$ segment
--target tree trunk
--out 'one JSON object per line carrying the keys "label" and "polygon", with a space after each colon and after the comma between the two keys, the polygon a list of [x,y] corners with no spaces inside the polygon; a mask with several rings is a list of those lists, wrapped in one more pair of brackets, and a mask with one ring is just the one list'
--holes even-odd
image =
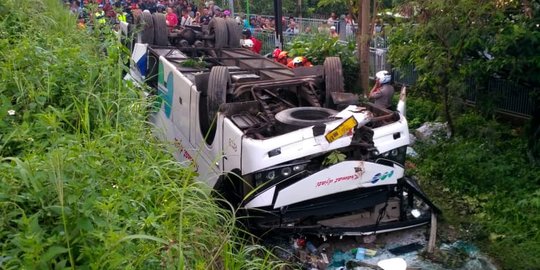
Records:
{"label": "tree trunk", "polygon": [[361,19],[360,26],[361,30],[359,39],[357,34],[357,42],[358,50],[360,53],[360,72],[359,76],[360,80],[360,85],[365,95],[368,96],[369,94],[369,44],[370,34],[369,30],[370,14],[370,0],[358,0],[362,2],[361,3],[360,17]]}

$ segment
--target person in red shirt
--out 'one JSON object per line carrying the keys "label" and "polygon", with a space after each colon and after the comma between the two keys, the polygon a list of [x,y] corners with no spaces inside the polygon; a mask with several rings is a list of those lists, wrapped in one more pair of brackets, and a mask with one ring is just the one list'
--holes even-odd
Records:
{"label": "person in red shirt", "polygon": [[167,12],[166,17],[166,23],[169,28],[170,31],[178,25],[178,18],[176,14],[174,13],[172,8],[170,7],[168,7],[166,11]]}
{"label": "person in red shirt", "polygon": [[249,29],[245,29],[242,33],[243,35],[243,39],[249,39],[252,41],[253,45],[251,48],[252,51],[257,53],[260,54],[262,47],[262,42],[256,38],[252,36],[251,32]]}
{"label": "person in red shirt", "polygon": [[273,52],[272,55],[274,59],[275,62],[278,62],[278,58],[281,52],[282,52],[280,48],[278,47],[276,47]]}

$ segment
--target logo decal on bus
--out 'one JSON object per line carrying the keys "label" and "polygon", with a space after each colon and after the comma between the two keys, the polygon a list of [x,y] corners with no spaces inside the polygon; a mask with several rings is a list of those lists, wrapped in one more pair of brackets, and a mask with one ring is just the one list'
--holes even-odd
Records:
{"label": "logo decal on bus", "polygon": [[383,174],[379,173],[378,173],[374,175],[370,182],[373,184],[377,183],[379,181],[383,181],[392,177],[394,172],[395,171],[388,171]]}
{"label": "logo decal on bus", "polygon": [[164,111],[167,118],[170,118],[171,112],[171,107],[173,99],[174,89],[174,81],[172,72],[169,72],[165,86],[166,86],[166,93],[164,90],[165,87],[160,85],[158,88],[159,90],[159,95],[160,103],[164,101]]}

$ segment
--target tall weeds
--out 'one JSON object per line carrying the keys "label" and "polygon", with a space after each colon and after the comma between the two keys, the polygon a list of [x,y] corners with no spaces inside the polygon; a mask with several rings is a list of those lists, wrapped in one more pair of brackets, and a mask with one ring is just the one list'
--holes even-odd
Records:
{"label": "tall weeds", "polygon": [[143,99],[138,91],[122,80],[120,62],[123,51],[110,34],[77,30],[75,19],[63,9],[58,0],[5,0],[0,2],[0,269],[224,269],[272,269],[278,267],[273,257],[264,249],[251,246],[239,236],[233,213],[218,207],[210,195],[209,188],[193,180],[194,172],[174,161],[164,145],[154,139],[146,122],[149,104]]}

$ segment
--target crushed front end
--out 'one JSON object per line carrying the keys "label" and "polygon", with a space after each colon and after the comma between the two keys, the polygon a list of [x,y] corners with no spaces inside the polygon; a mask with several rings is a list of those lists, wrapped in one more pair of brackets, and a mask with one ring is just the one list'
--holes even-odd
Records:
{"label": "crushed front end", "polygon": [[249,224],[252,228],[261,230],[276,229],[318,233],[332,233],[344,235],[359,235],[392,231],[428,224],[432,213],[440,212],[420,189],[413,180],[405,176],[405,162],[406,148],[409,143],[409,135],[406,119],[398,112],[387,111],[368,104],[349,106],[327,121],[312,126],[296,129],[271,138],[260,139],[252,138],[245,138],[242,143],[243,169],[245,197],[241,208],[249,217]]}

